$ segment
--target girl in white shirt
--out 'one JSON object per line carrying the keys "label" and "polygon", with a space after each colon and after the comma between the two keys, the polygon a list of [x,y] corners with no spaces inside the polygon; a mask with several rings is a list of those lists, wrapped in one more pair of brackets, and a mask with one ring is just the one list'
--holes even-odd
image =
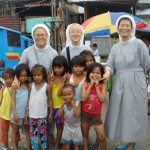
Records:
{"label": "girl in white shirt", "polygon": [[47,110],[48,106],[47,99],[49,100],[50,108],[50,114],[48,118],[49,122],[51,122],[52,118],[52,103],[50,87],[46,82],[47,76],[46,69],[41,65],[37,64],[32,68],[31,73],[32,80],[34,81],[31,85],[29,89],[30,94],[29,99],[28,106],[27,110],[29,107],[29,120],[30,136],[30,140],[32,149],[39,149],[39,139],[40,141],[41,149],[44,150],[48,149],[47,148]]}

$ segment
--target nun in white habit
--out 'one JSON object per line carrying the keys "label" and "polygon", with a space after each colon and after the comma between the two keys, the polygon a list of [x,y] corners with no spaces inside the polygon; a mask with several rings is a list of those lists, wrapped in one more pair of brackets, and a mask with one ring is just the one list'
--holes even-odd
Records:
{"label": "nun in white habit", "polygon": [[79,55],[82,51],[86,50],[90,50],[91,52],[91,48],[90,47],[83,44],[84,40],[84,33],[83,29],[81,25],[76,23],[72,23],[74,24],[71,24],[67,27],[66,32],[66,47],[61,51],[60,55],[66,56],[65,57],[68,61],[67,56],[66,48],[69,47],[70,56],[70,60],[75,56]]}
{"label": "nun in white habit", "polygon": [[[146,137],[148,121],[147,112],[147,90],[146,77],[147,73],[150,68],[150,60],[147,48],[143,42],[135,37],[136,24],[133,17],[126,15],[119,17],[116,23],[117,30],[119,35],[119,42],[113,46],[109,55],[106,66],[106,70],[104,76],[107,80],[112,74],[116,73],[116,78],[115,82],[113,86],[112,92],[105,121],[105,127],[106,135],[108,139],[116,140],[120,140],[128,144],[126,146],[122,146],[122,150],[136,150],[135,142],[143,141]],[[120,149],[121,150],[121,146]]]}
{"label": "nun in white habit", "polygon": [[57,51],[52,48],[50,44],[50,34],[49,30],[47,26],[43,24],[38,24],[33,27],[31,35],[33,39],[34,43],[34,44],[23,51],[21,58],[19,63],[25,63],[29,65],[30,69],[36,64],[38,64],[42,65],[46,68],[47,72],[50,70],[52,70],[52,62],[54,58],[58,55]]}

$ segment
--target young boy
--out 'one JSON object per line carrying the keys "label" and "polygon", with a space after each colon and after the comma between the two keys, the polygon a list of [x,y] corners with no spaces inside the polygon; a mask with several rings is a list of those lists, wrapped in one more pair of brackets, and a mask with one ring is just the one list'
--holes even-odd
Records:
{"label": "young boy", "polygon": [[64,123],[64,127],[61,140],[61,143],[63,143],[63,150],[69,150],[70,148],[70,144],[72,144],[73,143],[75,147],[75,150],[79,150],[79,145],[83,145],[83,139],[81,129],[80,115],[81,113],[81,107],[80,103],[76,102],[74,98],[75,94],[74,87],[72,85],[68,84],[69,85],[65,85],[62,89],[62,94],[64,102],[58,112],[59,117],[60,116],[64,114],[65,121]]}

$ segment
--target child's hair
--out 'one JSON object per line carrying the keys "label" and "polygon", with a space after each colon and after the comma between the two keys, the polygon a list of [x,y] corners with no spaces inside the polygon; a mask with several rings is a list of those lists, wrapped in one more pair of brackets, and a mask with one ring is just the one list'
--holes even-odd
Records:
{"label": "child's hair", "polygon": [[91,46],[96,47],[97,47],[97,43],[95,43]]}
{"label": "child's hair", "polygon": [[33,77],[33,73],[37,71],[42,71],[40,72],[44,75],[43,76],[44,81],[47,81],[47,75],[46,70],[44,66],[39,64],[35,64],[37,65],[34,65],[31,71],[31,79],[34,81]]}
{"label": "child's hair", "polygon": [[79,55],[74,57],[73,57],[71,61],[72,68],[74,65],[84,66],[85,68],[85,60],[83,56]]}
{"label": "child's hair", "polygon": [[[90,82],[90,80],[89,76],[92,71],[97,67],[100,69],[101,77],[103,77],[104,71],[104,67],[99,63],[96,62],[92,64],[88,67],[87,71],[86,80],[88,82]],[[100,81],[100,83],[103,83],[103,81]]]}
{"label": "child's hair", "polygon": [[[68,65],[67,61],[65,57],[61,55],[57,56],[53,59],[52,65],[53,70],[54,72],[54,69],[55,66],[61,67],[64,66],[64,71],[62,75],[62,76],[66,73],[68,72]],[[54,75],[56,75],[55,72],[54,73]]]}
{"label": "child's hair", "polygon": [[2,74],[3,79],[4,77],[5,74],[10,74],[14,79],[15,75],[15,71],[11,68],[8,68],[4,69],[4,70]]}
{"label": "child's hair", "polygon": [[74,86],[70,84],[67,84],[62,87],[62,91],[67,88],[71,88],[74,93],[75,93],[75,91]]}
{"label": "child's hair", "polygon": [[88,50],[85,50],[81,52],[80,55],[84,57],[85,60],[86,56],[91,56],[92,57],[94,62],[96,62],[94,56],[92,52]]}
{"label": "child's hair", "polygon": [[27,64],[22,63],[18,65],[17,66],[15,70],[15,74],[17,78],[19,78],[22,71],[26,71],[28,77],[30,77],[30,70]]}

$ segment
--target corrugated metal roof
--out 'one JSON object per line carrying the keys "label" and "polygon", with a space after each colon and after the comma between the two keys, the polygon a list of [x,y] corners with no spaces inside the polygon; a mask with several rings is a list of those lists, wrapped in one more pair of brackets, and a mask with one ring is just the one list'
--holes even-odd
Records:
{"label": "corrugated metal roof", "polygon": [[21,31],[21,18],[19,17],[12,16],[10,17],[0,17],[0,26],[6,27],[14,30]]}
{"label": "corrugated metal roof", "polygon": [[50,3],[44,3],[40,4],[25,4],[24,7],[37,7],[50,6]]}
{"label": "corrugated metal roof", "polygon": [[81,3],[84,2],[82,3],[87,2],[94,2],[92,3],[97,2],[101,2],[110,3],[114,3],[127,4],[127,3],[130,4],[134,4],[138,2],[138,0],[66,0],[69,2],[77,2]]}

